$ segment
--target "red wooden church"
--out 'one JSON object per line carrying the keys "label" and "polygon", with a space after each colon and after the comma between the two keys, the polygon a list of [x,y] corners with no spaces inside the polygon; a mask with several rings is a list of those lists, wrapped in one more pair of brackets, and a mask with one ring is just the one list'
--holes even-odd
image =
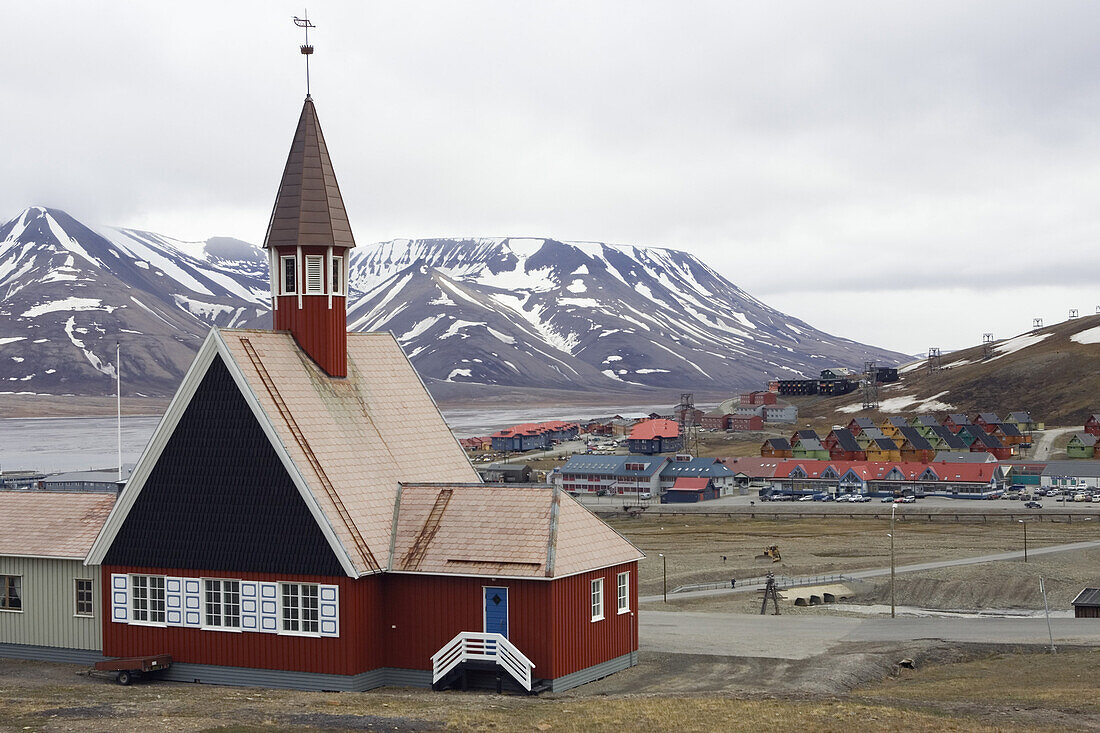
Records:
{"label": "red wooden church", "polygon": [[347,334],[345,305],[349,250],[355,243],[312,100],[307,95],[280,186],[264,245],[270,255],[275,331],[213,329],[202,346],[86,560],[103,566],[103,654],[112,657],[169,653],[174,661],[168,677],[189,681],[358,691],[385,684],[444,685],[467,669],[485,667],[523,688],[566,689],[637,663],[637,548],[560,490],[483,485],[412,367],[391,334]]}

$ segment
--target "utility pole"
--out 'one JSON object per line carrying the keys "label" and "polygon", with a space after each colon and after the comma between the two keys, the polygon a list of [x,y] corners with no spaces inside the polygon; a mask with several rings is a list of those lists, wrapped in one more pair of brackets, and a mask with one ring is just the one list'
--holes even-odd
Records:
{"label": "utility pole", "polygon": [[659,555],[662,559],[663,573],[663,602],[667,604],[667,557],[663,553],[659,553]]}
{"label": "utility pole", "polygon": [[891,508],[890,541],[890,553],[891,557],[890,570],[890,586],[891,608],[891,618],[896,618],[895,576],[896,575],[895,554],[894,534],[895,518],[895,512],[897,508],[897,504],[893,503]]}
{"label": "utility pole", "polygon": [[1028,562],[1027,541],[1027,521],[1022,519],[1018,520],[1023,526],[1023,551],[1024,563]]}
{"label": "utility pole", "polygon": [[1056,653],[1056,649],[1053,640],[1049,614],[1049,607],[1043,579],[1041,576],[1039,579],[1040,590],[1044,599],[1044,605],[1046,620],[1048,628],[1048,634],[1050,641],[1050,648],[1052,653]]}

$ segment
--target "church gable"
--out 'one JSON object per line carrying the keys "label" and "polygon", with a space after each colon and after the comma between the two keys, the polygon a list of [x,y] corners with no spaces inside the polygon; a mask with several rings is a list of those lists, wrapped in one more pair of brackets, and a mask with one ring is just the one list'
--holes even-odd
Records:
{"label": "church gable", "polygon": [[215,356],[118,531],[104,559],[104,564],[200,570],[309,574],[336,576],[346,574],[222,359]]}

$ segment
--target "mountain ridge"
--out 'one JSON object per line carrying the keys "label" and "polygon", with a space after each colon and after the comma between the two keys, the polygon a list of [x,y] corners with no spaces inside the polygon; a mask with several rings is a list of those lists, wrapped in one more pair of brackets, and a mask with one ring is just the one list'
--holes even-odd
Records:
{"label": "mountain ridge", "polygon": [[[865,359],[894,364],[902,355],[826,334],[757,300],[689,253],[673,249],[534,238],[399,239],[354,248],[349,261],[348,328],[393,331],[436,398],[501,389],[562,390],[640,394],[692,391],[716,394],[756,387],[773,375],[815,376],[821,368],[837,365],[860,366]],[[57,208],[30,207],[0,229],[0,358],[0,387],[39,393],[108,394],[114,387],[101,378],[113,376],[113,340],[125,340],[124,380],[136,394],[170,395],[208,327],[270,327],[268,265],[260,247],[222,236],[194,243],[123,227],[88,227]]]}

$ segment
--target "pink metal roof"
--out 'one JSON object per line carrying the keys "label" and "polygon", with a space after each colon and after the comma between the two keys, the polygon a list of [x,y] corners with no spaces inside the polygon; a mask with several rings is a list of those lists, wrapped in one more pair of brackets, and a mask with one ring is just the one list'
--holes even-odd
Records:
{"label": "pink metal roof", "polygon": [[115,502],[115,494],[30,491],[0,491],[0,515],[3,519],[3,529],[0,533],[0,555],[84,559]]}
{"label": "pink metal roof", "polygon": [[649,440],[657,438],[674,438],[679,436],[679,426],[677,422],[665,419],[651,419],[639,423],[633,427],[628,439],[637,440]]}
{"label": "pink metal roof", "polygon": [[403,484],[395,519],[390,567],[394,571],[543,578],[564,576],[640,559],[644,554],[564,492],[548,487],[512,487],[497,485]]}

